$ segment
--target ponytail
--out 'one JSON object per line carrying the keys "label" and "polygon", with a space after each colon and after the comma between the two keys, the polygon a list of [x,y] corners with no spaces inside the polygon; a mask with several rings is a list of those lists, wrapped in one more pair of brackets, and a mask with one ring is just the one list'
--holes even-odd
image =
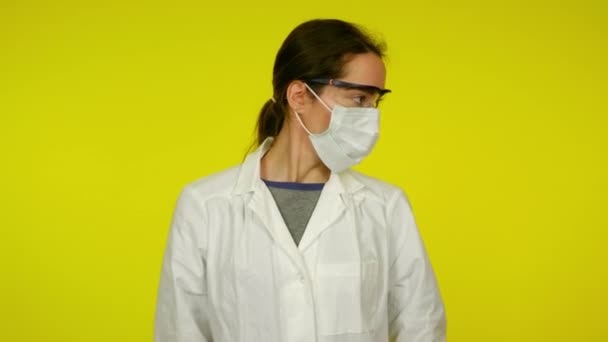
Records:
{"label": "ponytail", "polygon": [[257,123],[257,146],[261,145],[264,140],[269,137],[276,137],[282,128],[285,117],[285,113],[281,104],[270,98],[263,106],[260,112]]}

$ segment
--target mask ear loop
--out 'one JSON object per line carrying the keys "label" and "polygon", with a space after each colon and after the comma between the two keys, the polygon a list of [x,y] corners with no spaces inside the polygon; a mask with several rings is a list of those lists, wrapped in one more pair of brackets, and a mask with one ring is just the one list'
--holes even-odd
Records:
{"label": "mask ear loop", "polygon": [[[332,110],[308,85],[309,84],[304,83],[304,84],[309,91],[316,97],[327,110],[331,113],[333,112]],[[294,109],[294,112],[297,119],[304,130],[310,135],[315,135],[315,134],[309,131],[303,123],[298,112]]]}
{"label": "mask ear loop", "polygon": [[310,132],[303,123],[300,117],[300,116],[295,109],[293,110],[297,119],[302,127],[309,135],[313,135],[314,134]]}
{"label": "mask ear loop", "polygon": [[305,83],[304,84],[309,91],[316,97],[329,112],[332,113],[332,109],[314,92],[308,85],[309,84]]}

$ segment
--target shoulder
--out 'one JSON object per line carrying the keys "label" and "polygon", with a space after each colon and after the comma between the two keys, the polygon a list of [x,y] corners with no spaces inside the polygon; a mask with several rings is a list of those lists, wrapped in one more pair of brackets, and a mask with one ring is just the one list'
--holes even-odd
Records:
{"label": "shoulder", "polygon": [[351,169],[345,177],[352,177],[351,182],[359,184],[357,187],[359,188],[355,195],[365,200],[370,207],[377,207],[376,212],[383,214],[388,226],[389,241],[396,244],[390,251],[398,250],[402,244],[406,236],[416,236],[417,229],[412,207],[408,198],[404,190],[398,185],[358,172]]}
{"label": "shoulder", "polygon": [[220,197],[225,197],[230,195],[238,177],[241,165],[238,165],[204,176],[192,180],[184,185],[182,189],[182,193],[186,193],[193,197],[198,201],[205,202],[210,199]]}
{"label": "shoulder", "polygon": [[385,205],[394,205],[395,201],[401,200],[409,203],[406,193],[400,186],[378,178],[350,169],[344,173],[344,177],[353,179],[354,181],[363,185],[361,190],[365,196],[374,198],[379,201],[380,201]]}
{"label": "shoulder", "polygon": [[382,207],[389,217],[396,211],[400,211],[412,212],[412,207],[406,192],[398,185],[367,175],[355,170],[349,169],[343,173],[342,178],[347,182],[357,184],[360,189],[357,194],[369,200],[375,201]]}

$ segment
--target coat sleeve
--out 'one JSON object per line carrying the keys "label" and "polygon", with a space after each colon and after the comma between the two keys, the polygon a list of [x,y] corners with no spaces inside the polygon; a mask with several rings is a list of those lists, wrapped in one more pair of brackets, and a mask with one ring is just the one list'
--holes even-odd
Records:
{"label": "coat sleeve", "polygon": [[205,242],[203,238],[205,217],[202,203],[196,200],[191,190],[186,186],[182,190],[177,200],[171,221],[163,258],[157,297],[154,325],[154,342],[212,342],[208,319],[209,315],[209,307],[206,283],[204,251],[202,247]]}
{"label": "coat sleeve", "polygon": [[400,188],[389,202],[387,214],[390,223],[389,240],[391,245],[390,252],[389,285],[388,304],[389,334],[391,342],[444,342],[446,338],[446,320],[444,306],[433,270],[422,240],[416,225],[411,206],[405,194]]}

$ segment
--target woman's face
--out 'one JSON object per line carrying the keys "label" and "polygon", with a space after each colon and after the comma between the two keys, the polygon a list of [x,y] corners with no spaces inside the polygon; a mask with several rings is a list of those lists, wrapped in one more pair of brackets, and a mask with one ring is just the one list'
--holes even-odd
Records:
{"label": "woman's face", "polygon": [[[344,76],[338,80],[357,84],[373,86],[383,90],[385,84],[386,70],[382,59],[373,53],[366,53],[364,54],[356,54],[344,65]],[[329,85],[322,87],[317,94],[331,109],[335,105],[340,105],[346,107],[374,107],[376,96],[360,89],[346,88]],[[313,133],[321,133],[327,129],[331,118],[331,114],[326,107],[311,94],[309,93],[311,100],[305,107],[301,114],[305,125]]]}

